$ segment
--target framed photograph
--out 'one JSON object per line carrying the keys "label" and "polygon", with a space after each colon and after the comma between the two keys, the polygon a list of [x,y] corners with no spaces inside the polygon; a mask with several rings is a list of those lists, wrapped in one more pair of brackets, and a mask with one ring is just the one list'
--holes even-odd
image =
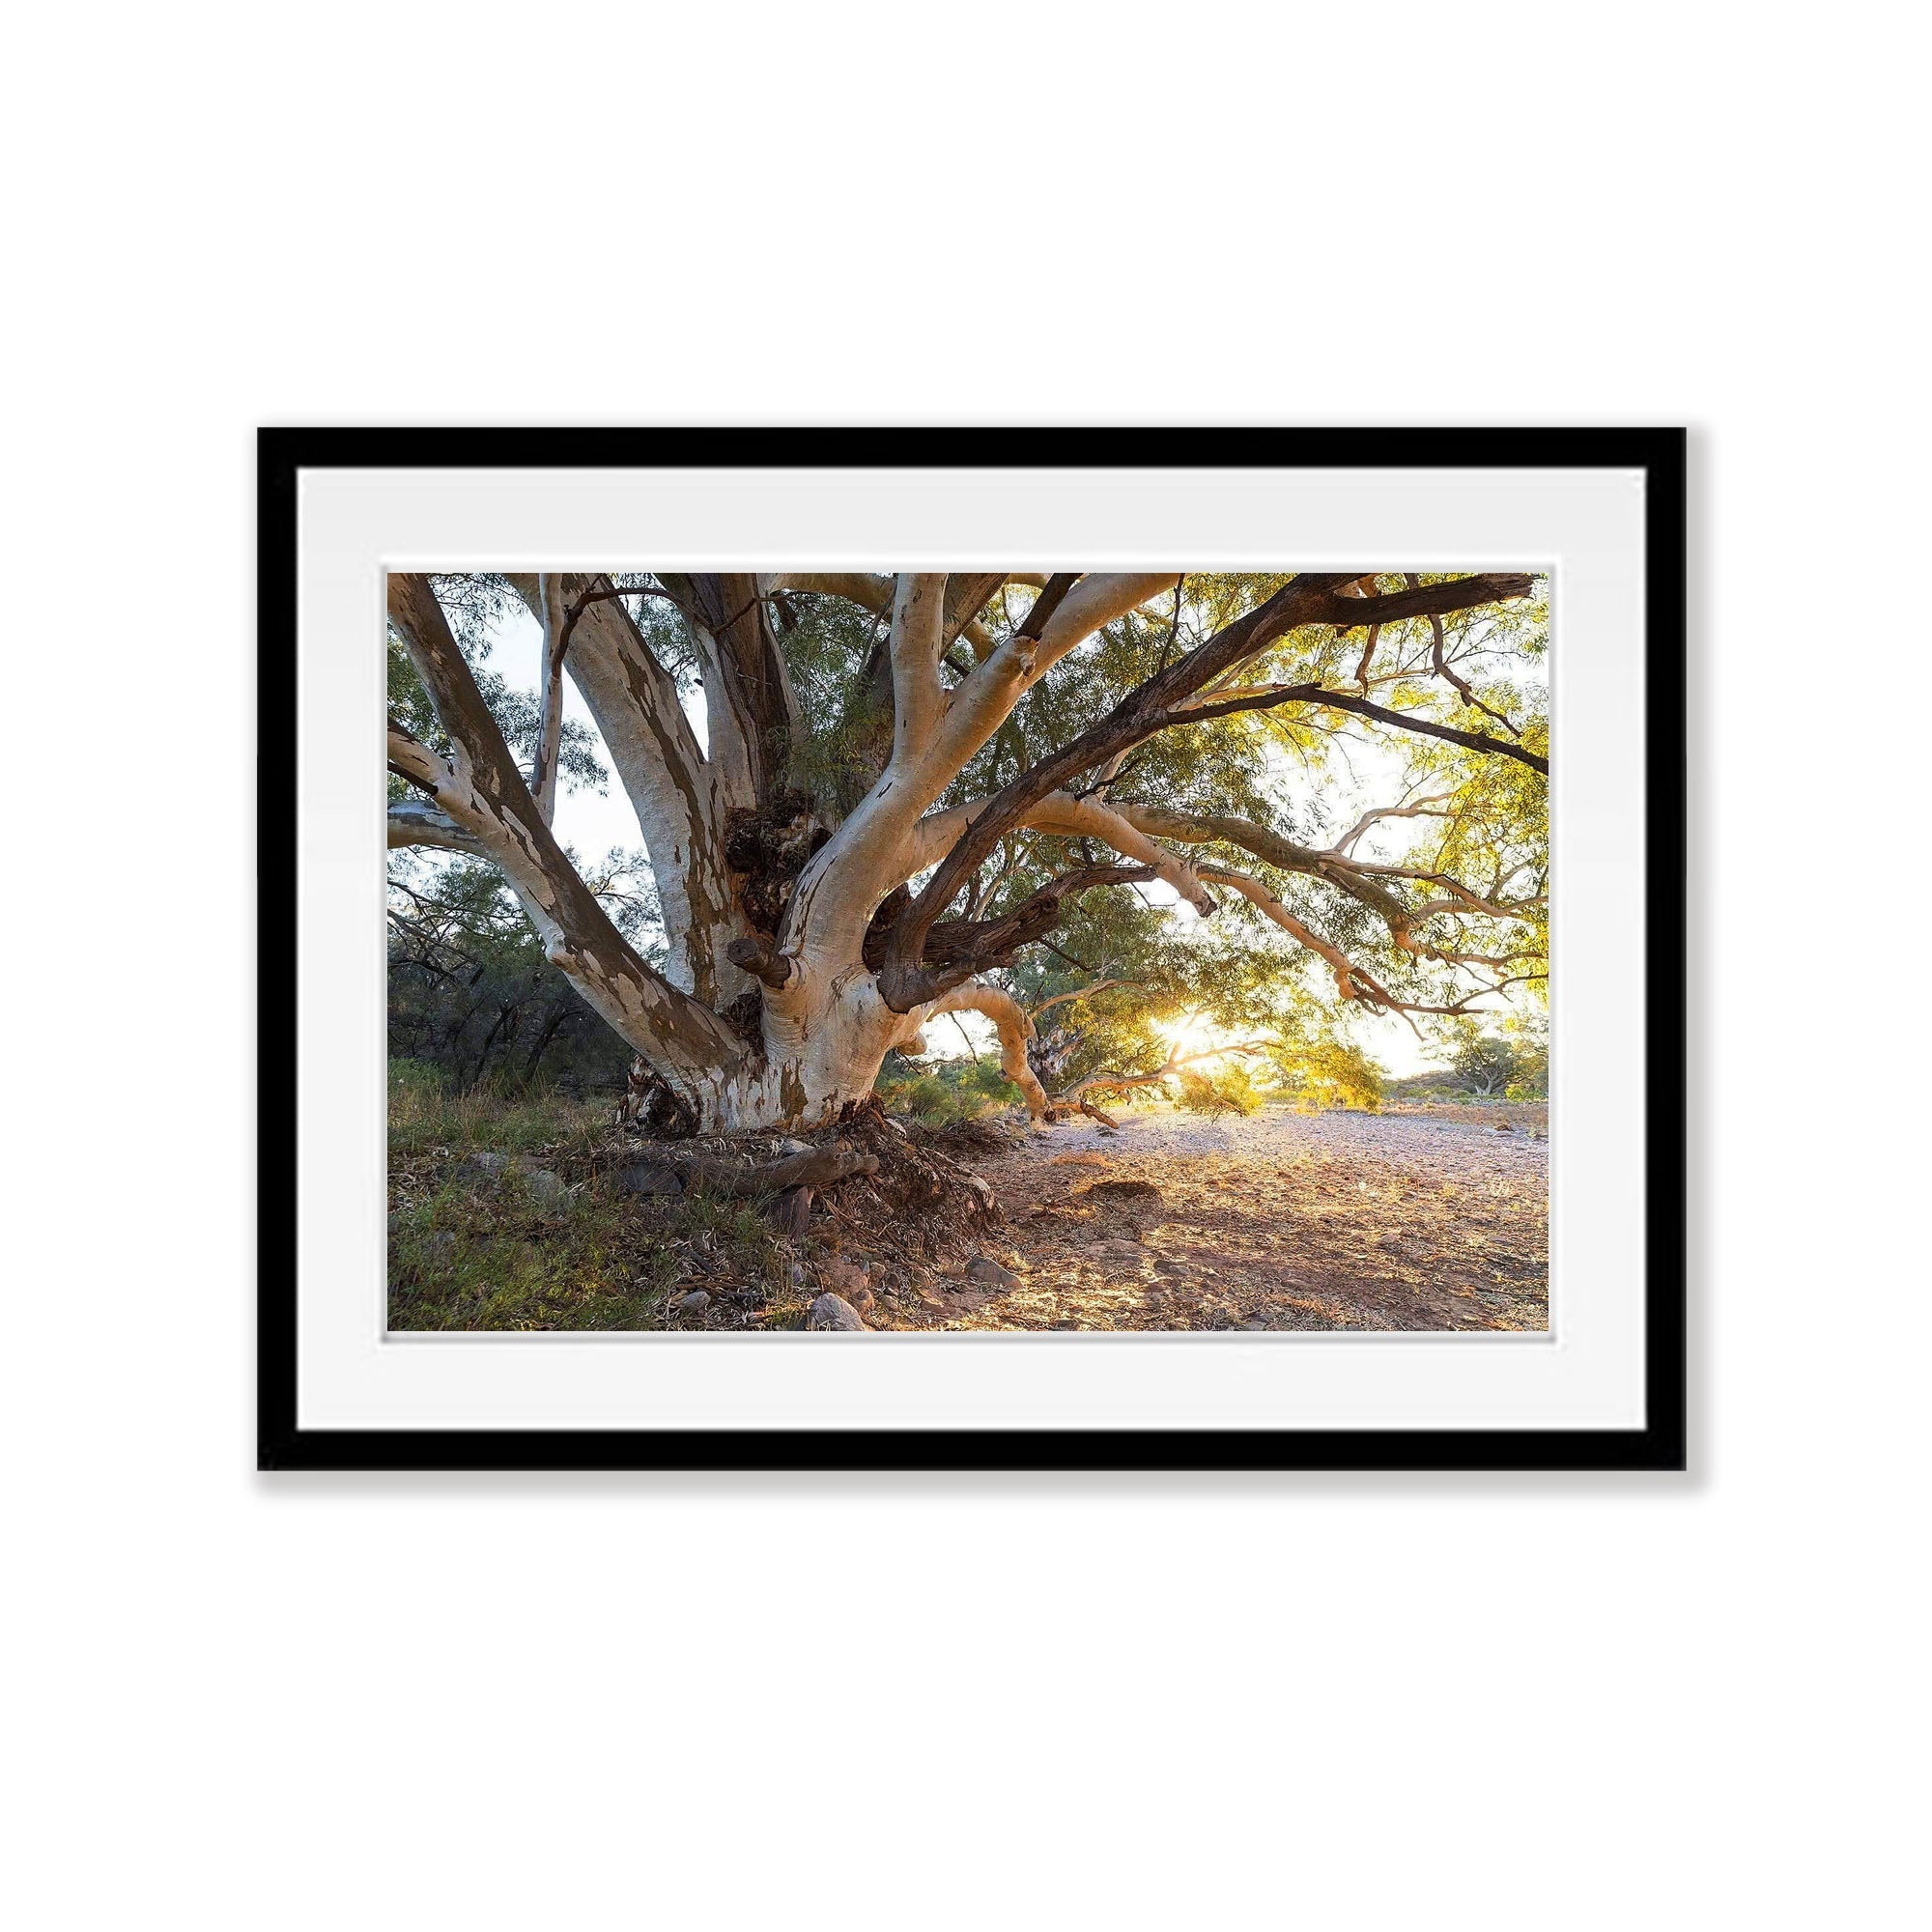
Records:
{"label": "framed photograph", "polygon": [[260,435],[260,1465],[265,1468],[1683,1468],[1686,1452],[1684,1186],[1685,439],[1677,430],[272,430]]}

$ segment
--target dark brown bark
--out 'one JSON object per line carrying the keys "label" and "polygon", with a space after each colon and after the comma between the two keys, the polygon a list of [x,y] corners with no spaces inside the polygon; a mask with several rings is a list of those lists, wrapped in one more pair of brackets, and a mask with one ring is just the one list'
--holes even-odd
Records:
{"label": "dark brown bark", "polygon": [[1014,634],[1019,637],[1037,639],[1042,636],[1047,623],[1079,579],[1080,573],[1056,573],[1051,575]]}
{"label": "dark brown bark", "polygon": [[1006,580],[1004,572],[974,575],[951,575],[948,581],[941,637],[942,654],[954,643],[965,630],[979,615],[987,602]]}
{"label": "dark brown bark", "polygon": [[[756,577],[749,574],[660,575],[668,592],[715,640],[717,672],[724,685],[719,696],[746,740],[754,797],[762,801],[781,776],[788,752],[791,721],[786,695],[787,680],[766,601],[759,595]],[[707,681],[713,668],[706,665]]]}
{"label": "dark brown bark", "polygon": [[1381,706],[1350,694],[1335,692],[1316,683],[1284,687],[1216,704],[1204,704],[1168,721],[1181,724],[1204,721],[1246,710],[1272,708],[1287,702],[1304,702],[1353,713],[1418,734],[1455,743],[1475,751],[1509,757],[1548,777],[1548,759],[1519,745],[1488,735],[1443,724],[1415,714]]}
{"label": "dark brown bark", "polygon": [[889,988],[888,978],[896,921],[904,917],[912,902],[902,889],[885,901],[867,933],[863,953],[866,963],[880,972],[880,986],[893,1009],[904,1012],[921,1000],[929,999],[992,967],[1009,963],[1021,949],[1055,928],[1065,916],[1063,901],[1096,887],[1151,882],[1157,874],[1146,866],[1096,866],[1076,868],[1048,882],[1004,915],[992,919],[938,921],[925,933],[918,968],[920,991],[901,1005]]}
{"label": "dark brown bark", "polygon": [[748,937],[732,941],[725,949],[726,957],[742,970],[752,975],[768,986],[777,989],[785,985],[793,970],[791,962],[778,954],[772,945],[762,938]]}

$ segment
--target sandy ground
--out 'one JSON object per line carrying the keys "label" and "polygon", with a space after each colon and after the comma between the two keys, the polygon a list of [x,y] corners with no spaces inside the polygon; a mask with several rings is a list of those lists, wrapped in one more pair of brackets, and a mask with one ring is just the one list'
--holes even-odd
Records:
{"label": "sandy ground", "polygon": [[[961,1328],[1542,1329],[1547,1325],[1548,1146],[1540,1108],[1457,1119],[1425,1113],[1300,1115],[1276,1109],[1247,1118],[1149,1113],[1123,1116],[1118,1132],[1090,1122],[1038,1130],[1022,1151],[974,1163],[1001,1192],[1008,1241],[987,1246],[1021,1276],[1021,1286],[948,1325]],[[1498,1117],[1517,1122],[1513,1132],[1495,1131]]]}

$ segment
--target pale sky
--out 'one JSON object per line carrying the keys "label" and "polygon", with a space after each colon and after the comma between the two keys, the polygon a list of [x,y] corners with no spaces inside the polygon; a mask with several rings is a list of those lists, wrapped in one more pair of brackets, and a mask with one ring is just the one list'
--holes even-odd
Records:
{"label": "pale sky", "polygon": [[[634,851],[642,845],[637,820],[613,770],[602,795],[586,788],[560,787],[554,823],[559,838],[587,863],[598,861],[613,847]],[[1401,1078],[1434,1064],[1422,1043],[1402,1017],[1358,1009],[1349,1016],[1359,1044],[1391,1074]],[[543,636],[533,617],[519,604],[495,630],[489,665],[513,687],[535,695]],[[1395,799],[1397,759],[1367,745],[1350,745],[1358,781],[1345,798],[1337,797],[1338,832],[1361,810]],[[1358,849],[1363,856],[1394,861],[1410,838],[1427,834],[1415,820],[1375,828]],[[608,770],[610,763],[589,713],[572,680],[565,678],[565,717],[591,732]],[[943,1019],[927,1029],[927,1047],[941,1058],[964,1053],[957,1033]],[[1151,901],[1170,904],[1170,917],[1189,925],[1199,917],[1157,881],[1141,889]],[[982,1053],[994,1046],[991,1025],[969,1013],[964,1024]],[[701,698],[696,695],[687,707],[701,743],[705,732]],[[1513,1009],[1494,1002],[1497,1014]],[[1281,945],[1294,945],[1284,933]]]}

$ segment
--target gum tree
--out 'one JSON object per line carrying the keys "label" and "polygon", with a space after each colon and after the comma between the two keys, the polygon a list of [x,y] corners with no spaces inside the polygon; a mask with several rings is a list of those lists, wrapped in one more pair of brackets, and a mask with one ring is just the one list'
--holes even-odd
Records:
{"label": "gum tree", "polygon": [[[1279,952],[1317,962],[1334,1001],[1408,1014],[1459,1014],[1543,972],[1547,725],[1518,669],[1541,651],[1540,584],[1525,574],[1352,573],[1183,578],[1176,574],[391,576],[388,617],[427,705],[391,704],[389,844],[468,852],[495,863],[557,970],[637,1053],[658,1121],[683,1131],[814,1124],[869,1093],[888,1050],[916,1051],[932,1017],[971,1009],[994,1024],[1005,1068],[1038,1114],[1050,1101],[1027,1056],[1033,1027],[1009,984],[1089,896],[1162,887],[1206,918],[1265,925]],[[654,965],[618,930],[553,831],[559,765],[571,754],[561,701],[567,675],[588,706],[650,855],[666,952]],[[520,759],[457,635],[466,609],[490,596],[521,599],[542,631],[536,714]],[[1394,793],[1323,844],[1313,841],[1321,792],[1362,738],[1376,743]],[[1430,849],[1373,859],[1374,834],[1408,819],[1431,832]]]}

